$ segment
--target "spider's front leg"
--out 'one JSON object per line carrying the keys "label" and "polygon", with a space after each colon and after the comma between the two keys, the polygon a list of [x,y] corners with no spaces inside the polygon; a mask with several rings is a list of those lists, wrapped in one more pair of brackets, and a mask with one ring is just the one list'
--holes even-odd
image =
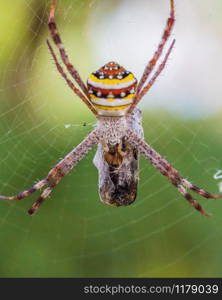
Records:
{"label": "spider's front leg", "polygon": [[22,192],[15,196],[0,196],[0,199],[13,200],[19,200],[23,199],[27,197],[36,191],[42,189],[45,185],[49,185],[43,191],[39,198],[35,201],[31,208],[28,211],[29,214],[33,214],[39,207],[42,203],[50,194],[56,185],[60,182],[62,178],[70,172],[86,154],[90,151],[93,146],[98,143],[98,136],[97,129],[93,130],[82,142],[62,159],[58,164],[49,171],[47,177],[37,183],[29,189]]}
{"label": "spider's front leg", "polygon": [[170,181],[184,197],[193,207],[204,215],[209,217],[209,215],[193,197],[193,196],[186,191],[186,187],[191,190],[206,198],[210,198],[213,199],[222,198],[222,194],[212,194],[194,185],[190,182],[182,177],[181,176],[176,169],[172,167],[168,161],[167,161],[141,138],[136,135],[131,129],[127,129],[127,134],[129,142],[138,149],[138,150],[144,157],[150,161],[152,165],[160,171],[162,175],[166,176]]}

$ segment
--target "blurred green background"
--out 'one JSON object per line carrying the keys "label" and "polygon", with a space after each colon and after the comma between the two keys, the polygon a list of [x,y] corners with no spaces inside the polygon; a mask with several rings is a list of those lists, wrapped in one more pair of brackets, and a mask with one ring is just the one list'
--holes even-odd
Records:
{"label": "blurred green background", "polygon": [[[97,190],[97,171],[92,162],[95,148],[76,168],[70,175],[63,179],[52,195],[33,217],[27,216],[27,209],[31,206],[37,195],[18,202],[0,201],[0,277],[162,277],[222,277],[222,204],[220,200],[215,201],[198,198],[205,209],[214,215],[207,219],[193,209],[163,177],[142,158],[139,189],[137,201],[129,207],[115,208],[104,205],[100,202]],[[91,113],[69,89],[57,72],[47,49],[45,41],[49,36],[47,25],[49,0],[23,0],[7,1],[0,0],[1,5],[0,16],[0,67],[0,194],[16,194],[46,175],[50,168],[54,165],[89,133],[95,124],[95,120]],[[149,94],[143,100],[140,106],[143,110],[143,123],[146,140],[165,157],[188,179],[211,192],[218,193],[218,181],[212,178],[217,170],[222,168],[222,141],[221,120],[222,111],[221,66],[222,32],[221,1],[199,0],[176,1],[176,11],[177,21],[173,35],[177,39],[177,43],[166,68]],[[108,61],[115,60],[139,76],[158,43],[169,12],[168,0],[141,0],[137,1],[119,0],[104,1],[100,0],[58,1],[57,21],[64,43],[72,61],[84,79],[92,72]]]}

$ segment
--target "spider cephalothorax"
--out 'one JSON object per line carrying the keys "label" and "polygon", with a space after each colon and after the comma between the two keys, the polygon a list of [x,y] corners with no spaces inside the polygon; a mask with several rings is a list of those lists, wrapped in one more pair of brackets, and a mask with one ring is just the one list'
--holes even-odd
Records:
{"label": "spider cephalothorax", "polygon": [[127,111],[129,107],[133,102],[135,95],[137,80],[131,72],[127,71],[122,67],[118,64],[114,62],[109,62],[102,67],[97,71],[92,73],[89,78],[87,82],[90,98],[99,115],[108,116],[123,116]]}
{"label": "spider cephalothorax", "polygon": [[[44,188],[43,192],[29,210],[29,214],[33,214],[50,194],[63,177],[68,174],[91,149],[95,145],[99,145],[94,159],[94,163],[99,172],[99,187],[100,197],[103,202],[110,205],[119,206],[125,206],[131,204],[135,199],[137,194],[138,172],[138,159],[140,153],[173,184],[182,195],[193,207],[204,215],[208,215],[200,205],[187,190],[191,190],[200,195],[206,198],[218,199],[222,197],[222,195],[211,194],[193,184],[181,176],[175,168],[148,144],[144,140],[141,122],[141,114],[139,110],[136,106],[141,99],[150,89],[164,68],[175,43],[175,40],[173,40],[162,61],[154,72],[154,69],[163,51],[172,30],[175,19],[174,16],[174,0],[170,0],[170,15],[168,19],[160,42],[157,50],[147,65],[141,78],[137,86],[137,81],[133,74],[127,71],[115,62],[110,62],[95,72],[90,75],[86,86],[76,69],[71,63],[66,52],[56,26],[55,18],[56,0],[51,0],[51,8],[48,23],[52,38],[60,53],[61,58],[67,70],[76,82],[70,80],[60,64],[54,51],[49,41],[47,41],[48,47],[58,70],[68,85],[73,91],[88,107],[98,120],[96,128],[76,147],[69,153],[56,165],[51,169],[46,177],[38,182],[32,187],[15,196],[0,196],[0,199],[19,200],[27,197],[36,191]],[[74,85],[78,83],[79,89]]]}

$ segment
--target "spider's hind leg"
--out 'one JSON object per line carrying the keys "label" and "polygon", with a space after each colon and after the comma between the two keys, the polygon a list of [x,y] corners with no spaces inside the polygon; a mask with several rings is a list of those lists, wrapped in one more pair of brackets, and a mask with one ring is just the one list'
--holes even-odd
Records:
{"label": "spider's hind leg", "polygon": [[27,211],[31,215],[36,212],[45,199],[48,198],[51,193],[56,186],[57,186],[64,176],[66,176],[91,149],[93,145],[97,143],[98,138],[97,134],[97,130],[96,129],[90,133],[82,142],[69,153],[54,167],[50,170],[45,180],[48,186],[42,193],[39,198],[35,201],[31,208]]}

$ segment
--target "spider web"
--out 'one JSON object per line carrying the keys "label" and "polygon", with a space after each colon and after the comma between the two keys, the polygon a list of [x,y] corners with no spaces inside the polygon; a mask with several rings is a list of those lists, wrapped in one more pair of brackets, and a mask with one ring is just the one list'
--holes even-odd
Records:
{"label": "spider web", "polygon": [[[38,195],[17,202],[0,201],[0,277],[7,277],[91,277],[115,277],[119,276],[136,277],[221,276],[221,258],[222,242],[220,228],[222,224],[221,202],[198,198],[205,209],[214,215],[210,218],[205,218],[188,205],[175,188],[142,158],[140,162],[140,180],[138,197],[134,205],[123,208],[108,207],[100,202],[97,190],[97,171],[92,164],[95,148],[58,186],[36,215],[29,217],[26,212]],[[16,194],[45,176],[51,168],[94,128],[95,120],[90,112],[72,93],[61,79],[48,53],[45,41],[49,36],[47,29],[47,16],[49,9],[49,1],[20,0],[1,4],[1,14],[0,94],[0,194]],[[219,181],[212,177],[222,166],[221,96],[220,71],[222,67],[221,53],[221,1],[200,0],[175,1],[177,21],[173,34],[177,39],[177,43],[166,68],[149,94],[143,100],[140,106],[143,111],[143,123],[146,140],[189,180],[207,190],[217,193]],[[88,74],[110,60],[115,60],[139,76],[158,43],[169,11],[168,1],[141,0],[135,1],[70,0],[58,1],[57,22],[66,48],[72,61],[85,81]]]}

